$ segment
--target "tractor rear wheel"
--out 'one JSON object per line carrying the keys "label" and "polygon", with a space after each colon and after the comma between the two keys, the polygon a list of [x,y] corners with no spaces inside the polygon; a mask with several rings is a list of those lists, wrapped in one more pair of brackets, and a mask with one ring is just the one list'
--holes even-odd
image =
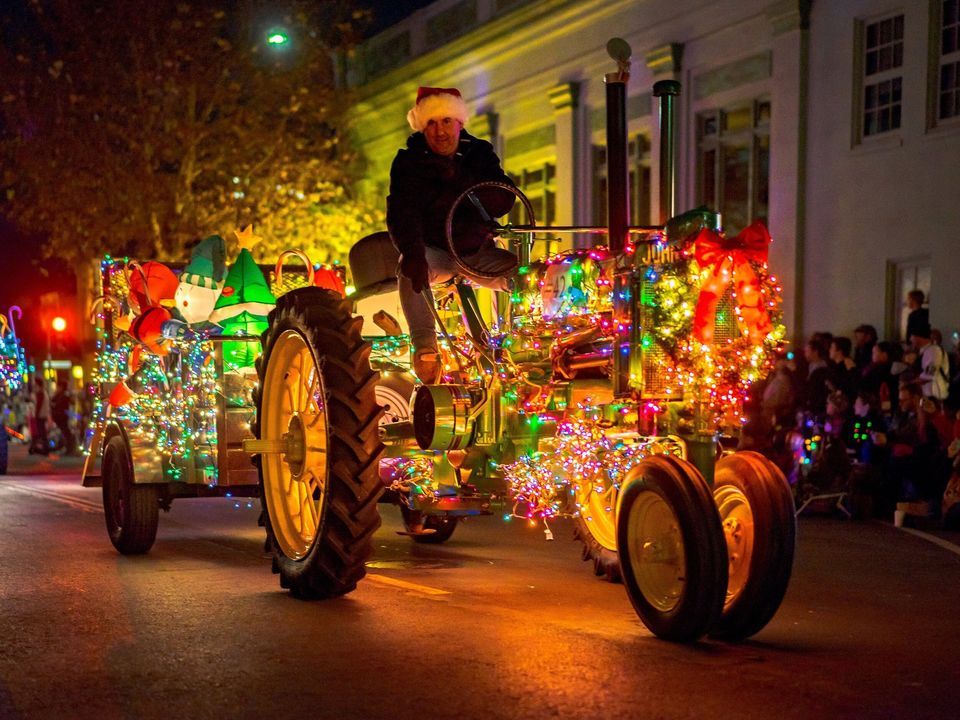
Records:
{"label": "tractor rear wheel", "polygon": [[632,604],[643,622],[654,634],[663,639],[684,642],[699,639],[715,624],[722,610],[727,581],[726,551],[719,517],[715,508],[709,486],[693,465],[673,456],[661,455],[647,458],[629,471],[622,486],[617,514],[617,539],[623,580]]}
{"label": "tractor rear wheel", "polygon": [[150,550],[155,541],[159,519],[159,490],[155,484],[134,484],[132,463],[127,443],[121,435],[115,435],[109,440],[104,451],[102,466],[102,494],[106,525],[111,542],[120,553],[125,555],[144,554]]}
{"label": "tractor rear wheel", "polygon": [[711,637],[728,640],[742,640],[760,631],[771,619],[781,604],[791,575],[795,546],[796,524],[791,490],[783,474],[770,460],[755,452],[743,451],[721,458],[716,466],[713,494],[723,527],[727,548],[729,577],[722,615],[710,632]]}
{"label": "tractor rear wheel", "polygon": [[376,503],[383,489],[377,471],[383,447],[377,434],[381,413],[375,394],[378,376],[369,366],[370,345],[360,338],[361,318],[351,317],[351,304],[332,291],[307,286],[281,296],[269,317],[270,325],[262,336],[263,352],[257,363],[260,384],[256,395],[257,413],[254,431],[265,449],[258,457],[261,496],[265,514],[266,546],[273,556],[273,568],[280,576],[280,585],[301,598],[329,598],[349,593],[365,573],[365,562],[372,553],[372,536],[381,523]]}

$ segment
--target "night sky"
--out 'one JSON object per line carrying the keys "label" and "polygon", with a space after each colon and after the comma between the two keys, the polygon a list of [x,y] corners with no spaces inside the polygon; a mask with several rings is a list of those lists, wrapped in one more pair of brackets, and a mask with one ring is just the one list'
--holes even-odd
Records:
{"label": "night sky", "polygon": [[374,11],[374,25],[368,30],[368,35],[374,34],[398,22],[415,11],[432,3],[435,0],[368,0],[364,4]]}

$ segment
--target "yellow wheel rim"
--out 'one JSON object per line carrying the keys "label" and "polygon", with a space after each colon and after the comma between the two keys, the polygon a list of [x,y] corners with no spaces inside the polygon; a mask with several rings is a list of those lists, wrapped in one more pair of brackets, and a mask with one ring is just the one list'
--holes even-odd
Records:
{"label": "yellow wheel rim", "polygon": [[631,568],[639,589],[645,598],[657,611],[665,613],[673,610],[679,603],[683,593],[686,573],[684,545],[677,516],[660,495],[648,490],[641,492],[630,508],[628,519],[628,554]]}
{"label": "yellow wheel rim", "polygon": [[295,330],[286,330],[276,339],[271,352],[264,380],[260,429],[262,440],[275,442],[285,450],[261,455],[264,492],[273,532],[282,552],[289,558],[297,560],[306,556],[315,542],[321,522],[326,497],[328,434],[324,383],[316,359],[303,336]]}
{"label": "yellow wheel rim", "polygon": [[729,607],[740,595],[748,583],[755,535],[753,514],[748,501],[743,492],[734,486],[726,485],[715,489],[714,498],[721,520],[727,546],[728,562],[728,580],[725,607]]}
{"label": "yellow wheel rim", "polygon": [[608,488],[590,483],[582,483],[575,486],[575,495],[581,519],[596,542],[604,548],[613,551],[617,550],[615,513],[617,502],[618,488],[612,485]]}

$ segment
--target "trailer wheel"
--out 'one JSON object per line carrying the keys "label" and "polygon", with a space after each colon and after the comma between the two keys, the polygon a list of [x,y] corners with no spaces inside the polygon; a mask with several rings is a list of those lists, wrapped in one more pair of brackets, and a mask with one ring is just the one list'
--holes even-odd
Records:
{"label": "trailer wheel", "polygon": [[360,338],[361,318],[351,317],[350,303],[331,291],[307,286],[281,296],[269,317],[269,326],[262,336],[263,354],[257,364],[260,383],[256,396],[257,414],[254,431],[266,449],[259,455],[260,492],[265,513],[266,546],[273,556],[273,568],[280,576],[280,585],[301,598],[330,598],[350,592],[365,573],[365,562],[372,552],[372,536],[381,523],[376,503],[382,490],[377,471],[382,448],[377,431],[381,413],[374,391],[379,377],[369,366],[370,345]]}
{"label": "trailer wheel", "polygon": [[422,544],[442,544],[451,538],[459,523],[459,519],[453,516],[433,515],[425,515],[420,511],[412,510],[406,505],[406,501],[401,498],[399,504],[405,528],[410,532],[422,523],[422,528],[436,531],[428,534],[418,534],[410,536],[413,541]]}
{"label": "trailer wheel", "polygon": [[727,547],[729,580],[722,615],[710,632],[711,637],[728,640],[741,640],[756,634],[770,621],[780,605],[790,579],[795,548],[796,525],[791,492],[782,472],[768,459],[758,453],[743,451],[721,458],[717,464],[713,494],[723,527]]}
{"label": "trailer wheel", "polygon": [[695,640],[704,635],[716,622],[722,610],[727,581],[726,552],[719,518],[707,483],[693,465],[679,458],[664,455],[647,458],[629,472],[622,486],[617,515],[617,537],[623,580],[632,604],[643,622],[655,635],[663,639],[682,642]]}
{"label": "trailer wheel", "polygon": [[127,443],[122,436],[116,435],[108,441],[104,451],[102,470],[102,494],[106,525],[111,542],[120,553],[125,555],[144,554],[150,550],[155,541],[159,519],[159,493],[157,485],[147,484],[133,484],[133,467]]}

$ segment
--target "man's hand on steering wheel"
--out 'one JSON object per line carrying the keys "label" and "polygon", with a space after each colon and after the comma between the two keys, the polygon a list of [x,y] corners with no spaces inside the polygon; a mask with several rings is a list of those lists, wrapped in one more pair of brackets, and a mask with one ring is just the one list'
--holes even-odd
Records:
{"label": "man's hand on steering wheel", "polygon": [[400,263],[400,273],[411,281],[412,289],[417,293],[422,293],[424,289],[429,287],[429,280],[428,265],[423,253],[418,254],[414,253],[404,253],[401,258]]}

